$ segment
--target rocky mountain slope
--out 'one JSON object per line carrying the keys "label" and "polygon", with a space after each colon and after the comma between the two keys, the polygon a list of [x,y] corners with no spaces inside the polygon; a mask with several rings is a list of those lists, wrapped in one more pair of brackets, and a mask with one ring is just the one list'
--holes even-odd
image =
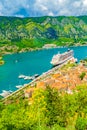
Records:
{"label": "rocky mountain slope", "polygon": [[[46,16],[42,17],[26,18],[8,17],[2,17],[1,15],[0,20],[0,46],[12,46],[12,45],[17,47],[20,49],[26,47],[32,48],[41,47],[45,44],[47,44],[52,43],[60,46],[71,45],[76,45],[85,44],[87,41],[87,16],[82,16],[76,17],[72,16],[68,17],[63,16],[55,17]],[[6,48],[5,49],[6,51]]]}

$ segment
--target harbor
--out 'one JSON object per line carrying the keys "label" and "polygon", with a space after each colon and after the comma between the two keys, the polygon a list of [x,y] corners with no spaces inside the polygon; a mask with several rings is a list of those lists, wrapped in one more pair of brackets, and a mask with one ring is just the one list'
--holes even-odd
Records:
{"label": "harbor", "polygon": [[[32,77],[36,74],[40,75],[44,75],[42,74],[45,73],[52,69],[52,64],[50,64],[50,62],[52,59],[53,55],[58,53],[59,51],[61,55],[62,53],[67,51],[68,50],[67,46],[65,49],[65,47],[63,48],[55,48],[47,50],[41,50],[32,52],[28,52],[19,54],[17,53],[18,54],[7,55],[2,58],[5,60],[5,64],[2,66],[0,66],[0,92],[1,94],[3,89],[4,90],[9,91],[10,90],[14,92],[19,89],[20,86],[19,85],[23,86],[30,83],[31,81],[32,83],[32,79],[29,78]],[[72,49],[74,50],[74,54],[75,58],[79,59],[78,60],[78,62],[83,59],[87,57],[87,46],[82,46],[84,47],[71,47],[71,51]],[[24,80],[24,78],[19,78],[21,74],[22,75],[26,76]],[[18,61],[15,65],[15,61],[18,60]],[[27,77],[28,76],[30,77]]]}
{"label": "harbor", "polygon": [[58,71],[58,69],[67,64],[70,60],[70,59],[66,61],[62,64],[55,67],[51,69],[39,76],[34,79],[34,80],[29,83],[22,86],[20,84],[18,88],[20,88],[18,90],[8,95],[7,97],[7,95],[1,100],[3,101],[7,100],[13,97],[13,98],[17,96],[18,98],[18,96],[21,97],[26,89],[29,88],[30,85],[31,87],[35,86],[35,83],[36,85],[38,81],[45,80],[45,78],[51,77],[50,76],[50,75],[57,71]]}

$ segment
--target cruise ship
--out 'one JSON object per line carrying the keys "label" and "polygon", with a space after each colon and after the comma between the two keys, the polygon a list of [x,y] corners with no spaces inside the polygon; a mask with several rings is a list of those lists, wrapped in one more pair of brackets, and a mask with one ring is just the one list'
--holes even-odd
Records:
{"label": "cruise ship", "polygon": [[60,65],[61,64],[65,62],[65,61],[69,61],[68,60],[73,58],[74,54],[73,50],[69,50],[61,54],[59,53],[53,56],[53,57],[50,63],[54,66]]}

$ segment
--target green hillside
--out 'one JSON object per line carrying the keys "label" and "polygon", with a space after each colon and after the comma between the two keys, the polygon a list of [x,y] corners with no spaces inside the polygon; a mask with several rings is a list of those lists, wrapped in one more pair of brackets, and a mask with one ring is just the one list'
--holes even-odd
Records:
{"label": "green hillside", "polygon": [[[87,16],[83,16],[75,17],[72,16],[68,17],[63,16],[55,17],[46,16],[42,17],[24,18],[10,17],[2,17],[1,15],[0,20],[0,44],[1,52],[4,50],[8,52],[11,51],[18,51],[22,49],[23,48],[28,48],[26,49],[33,48],[40,48],[45,44],[52,43],[61,46],[63,46],[68,45],[66,46],[75,45],[86,44],[87,38]],[[11,46],[10,47],[10,48],[7,47]]]}

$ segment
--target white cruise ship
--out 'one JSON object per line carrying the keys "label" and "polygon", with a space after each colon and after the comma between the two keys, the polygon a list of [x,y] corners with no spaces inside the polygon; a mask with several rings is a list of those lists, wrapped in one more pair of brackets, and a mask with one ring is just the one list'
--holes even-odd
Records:
{"label": "white cruise ship", "polygon": [[66,52],[61,54],[57,53],[59,54],[54,55],[50,63],[54,66],[64,63],[64,62],[69,60],[69,59],[73,58],[74,54],[73,50],[69,50]]}

